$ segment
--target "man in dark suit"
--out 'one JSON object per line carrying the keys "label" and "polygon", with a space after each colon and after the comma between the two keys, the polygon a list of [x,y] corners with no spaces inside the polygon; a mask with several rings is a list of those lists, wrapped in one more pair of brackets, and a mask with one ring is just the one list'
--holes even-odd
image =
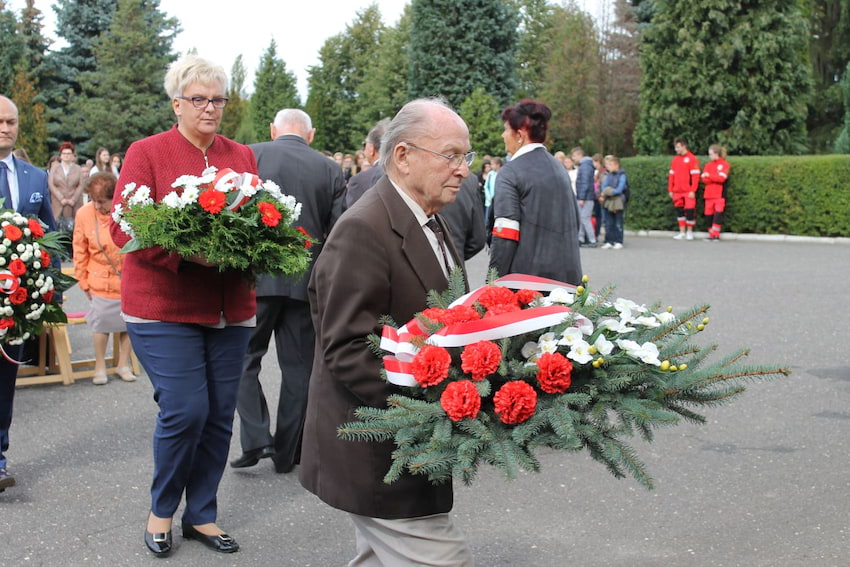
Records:
{"label": "man in dark suit", "polygon": [[371,167],[360,172],[351,177],[348,182],[345,203],[346,209],[351,207],[367,190],[374,186],[384,173],[384,168],[379,164],[381,142],[386,128],[389,123],[389,119],[383,119],[374,126],[367,135],[364,145],[364,154]]}
{"label": "man in dark suit", "polygon": [[[309,269],[301,278],[260,276],[256,286],[257,304],[257,324],[250,341],[236,407],[240,417],[240,439],[244,454],[230,463],[235,468],[253,466],[262,458],[272,456],[277,473],[288,473],[299,462],[301,438],[315,341],[307,290],[310,273]],[[272,141],[253,145],[260,178],[276,182],[285,194],[294,196],[303,207],[296,223],[317,241],[311,247],[313,263],[320,253],[323,243],[342,211],[345,188],[342,172],[336,164],[309,146],[315,134],[309,115],[298,109],[286,109],[279,111],[270,127]],[[274,437],[270,433],[270,415],[259,377],[262,359],[267,351],[272,332],[274,333],[281,378]]]}
{"label": "man in dark suit", "polygon": [[[1,208],[14,210],[24,215],[36,215],[46,225],[48,230],[55,230],[55,224],[51,206],[46,172],[16,158],[12,154],[18,135],[18,110],[13,101],[4,96],[0,96],[0,196],[5,200]],[[9,446],[9,433],[12,417],[17,366],[8,361],[4,357],[0,357],[0,492],[15,485],[15,478],[8,472],[5,454]],[[4,350],[9,357],[16,360],[21,358],[22,346],[4,345]]]}
{"label": "man in dark suit", "polygon": [[304,434],[300,479],[303,486],[329,505],[350,513],[356,528],[357,556],[350,564],[413,565],[446,565],[466,567],[474,563],[468,545],[448,516],[453,500],[452,484],[432,485],[425,476],[404,475],[391,485],[382,481],[392,462],[393,443],[350,442],[337,438],[337,426],[352,419],[357,406],[386,407],[387,397],[400,390],[380,378],[381,361],[370,349],[365,338],[371,333],[380,333],[378,318],[387,314],[397,321],[406,321],[425,308],[428,289],[446,290],[448,269],[462,263],[450,239],[439,240],[447,225],[435,213],[454,200],[463,179],[469,175],[469,134],[463,120],[443,103],[435,100],[416,100],[404,106],[389,125],[382,144],[381,159],[386,175],[340,218],[325,246],[310,281],[310,299],[317,341]]}
{"label": "man in dark suit", "polygon": [[455,248],[461,253],[465,261],[473,257],[484,248],[486,241],[486,234],[484,222],[484,206],[479,194],[478,180],[476,176],[469,176],[464,181],[455,201],[445,206],[441,211],[441,215],[449,226]]}

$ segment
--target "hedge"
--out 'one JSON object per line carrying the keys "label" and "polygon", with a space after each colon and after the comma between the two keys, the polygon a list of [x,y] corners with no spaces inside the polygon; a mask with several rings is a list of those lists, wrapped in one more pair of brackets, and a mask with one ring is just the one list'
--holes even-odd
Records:
{"label": "hedge", "polygon": [[[821,156],[755,156],[727,158],[732,169],[727,184],[727,203],[723,231],[738,233],[787,234],[812,236],[850,237],[850,155],[825,155]],[[676,230],[676,213],[667,193],[667,178],[671,157],[667,156],[622,158],[622,167],[626,170],[631,194],[625,217],[626,228],[633,230]],[[706,230],[707,222],[703,215],[702,185],[698,193],[697,214],[697,230]],[[704,166],[708,157],[699,156],[700,163]]]}

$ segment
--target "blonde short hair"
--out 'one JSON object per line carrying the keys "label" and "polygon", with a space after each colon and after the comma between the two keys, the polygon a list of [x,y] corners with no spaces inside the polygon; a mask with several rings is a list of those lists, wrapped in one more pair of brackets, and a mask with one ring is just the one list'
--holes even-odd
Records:
{"label": "blonde short hair", "polygon": [[228,76],[222,67],[214,64],[196,55],[190,54],[175,62],[169,67],[164,80],[164,87],[167,94],[172,99],[182,95],[185,88],[192,83],[198,83],[204,85],[220,84],[224,92],[228,87]]}

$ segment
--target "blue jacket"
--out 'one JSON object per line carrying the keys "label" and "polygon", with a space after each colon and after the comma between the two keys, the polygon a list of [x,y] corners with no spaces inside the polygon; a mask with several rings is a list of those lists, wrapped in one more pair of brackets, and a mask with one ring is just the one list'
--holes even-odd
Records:
{"label": "blue jacket", "polygon": [[595,199],[594,184],[594,179],[595,169],[591,158],[586,156],[580,160],[578,167],[578,172],[576,182],[576,199],[583,201]]}

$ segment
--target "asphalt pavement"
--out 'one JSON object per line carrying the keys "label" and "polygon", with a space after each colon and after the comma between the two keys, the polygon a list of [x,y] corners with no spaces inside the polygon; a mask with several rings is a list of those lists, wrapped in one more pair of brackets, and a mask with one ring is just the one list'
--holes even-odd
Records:
{"label": "asphalt pavement", "polygon": [[[721,353],[751,346],[750,363],[779,364],[793,369],[791,377],[756,383],[732,404],[708,411],[705,426],[686,424],[660,431],[651,446],[637,441],[637,449],[654,476],[658,488],[649,492],[630,479],[618,480],[584,454],[542,453],[542,471],[508,482],[495,469],[485,469],[472,487],[456,486],[454,517],[470,541],[479,567],[654,566],[833,567],[848,565],[850,552],[850,360],[847,351],[850,315],[850,247],[846,239],[729,238],[719,243],[675,241],[665,234],[627,235],[623,250],[582,249],[582,261],[592,289],[616,283],[618,295],[647,305],[659,301],[678,310],[706,302],[712,305],[705,341],[719,344]],[[327,506],[301,488],[295,474],[276,474],[268,460],[246,470],[227,468],[219,492],[219,524],[238,540],[243,550],[233,555],[219,555],[175,533],[176,552],[167,559],[152,558],[141,540],[149,507],[151,438],[156,408],[148,380],[125,383],[113,377],[105,387],[84,379],[70,386],[57,385],[18,387],[8,460],[19,484],[0,495],[0,566],[144,566],[148,565],[340,567],[354,554],[353,529],[345,514]],[[70,328],[75,359],[91,357],[90,335],[84,325]],[[275,399],[279,377],[272,348],[261,377]],[[473,285],[483,283],[487,260],[485,252],[468,263]],[[85,299],[76,287],[68,293],[68,311],[85,311]],[[238,418],[230,455],[239,455]]]}

